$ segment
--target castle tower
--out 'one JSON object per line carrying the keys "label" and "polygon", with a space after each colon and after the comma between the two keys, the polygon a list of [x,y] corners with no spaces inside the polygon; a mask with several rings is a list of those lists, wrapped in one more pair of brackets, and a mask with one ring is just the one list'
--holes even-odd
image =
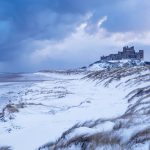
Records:
{"label": "castle tower", "polygon": [[140,59],[144,59],[144,50],[139,50],[139,55]]}
{"label": "castle tower", "polygon": [[132,51],[132,53],[135,52],[134,46],[130,47],[126,46],[124,48],[123,46],[123,51],[124,53],[129,52],[131,53]]}

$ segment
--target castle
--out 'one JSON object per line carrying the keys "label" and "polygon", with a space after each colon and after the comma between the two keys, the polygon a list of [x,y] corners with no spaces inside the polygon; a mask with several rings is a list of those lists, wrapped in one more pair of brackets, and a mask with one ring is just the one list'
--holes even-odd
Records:
{"label": "castle", "polygon": [[132,47],[125,46],[124,48],[123,46],[123,50],[121,53],[119,50],[118,54],[111,54],[107,56],[103,56],[102,55],[101,60],[106,60],[104,61],[109,60],[115,60],[130,59],[136,59],[140,60],[144,58],[144,50],[139,50],[139,52],[136,52],[133,45]]}

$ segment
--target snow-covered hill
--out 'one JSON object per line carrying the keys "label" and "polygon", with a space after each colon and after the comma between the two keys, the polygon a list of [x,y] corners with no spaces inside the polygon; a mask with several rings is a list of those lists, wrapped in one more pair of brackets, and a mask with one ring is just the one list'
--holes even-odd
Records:
{"label": "snow-covered hill", "polygon": [[145,64],[146,66],[146,62],[140,60],[136,60],[124,59],[125,60],[120,60],[104,61],[98,61],[93,63],[88,66],[90,67],[87,67],[87,70],[91,71],[95,71],[99,70],[108,69],[120,67],[135,66],[143,65]]}
{"label": "snow-covered hill", "polygon": [[42,150],[105,150],[149,150],[150,146],[150,69],[150,65],[141,64],[139,65],[122,65],[119,67],[110,67],[107,69],[100,70],[93,69],[92,71],[88,70],[62,71],[48,72],[41,72],[29,74],[22,74],[18,75],[13,78],[0,83],[0,100],[3,100],[0,106],[1,110],[0,117],[0,147],[9,146],[14,150],[33,150],[37,149]]}

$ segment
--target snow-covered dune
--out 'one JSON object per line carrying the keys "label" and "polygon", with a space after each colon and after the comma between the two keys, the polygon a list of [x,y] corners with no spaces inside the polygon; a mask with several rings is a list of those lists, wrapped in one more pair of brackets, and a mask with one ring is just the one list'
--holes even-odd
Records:
{"label": "snow-covered dune", "polygon": [[[150,134],[150,71],[150,65],[121,66],[92,71],[87,70],[83,71],[59,72],[42,72],[30,74],[22,74],[22,78],[21,82],[13,81],[15,82],[5,82],[0,84],[1,90],[0,94],[1,98],[7,99],[7,104],[2,103],[0,117],[1,117],[0,126],[0,146],[9,146],[15,150],[33,150],[38,149],[43,150],[68,149],[72,150],[81,149],[89,150],[94,149],[122,149],[145,150],[149,150]],[[33,80],[29,80],[31,76]]]}
{"label": "snow-covered dune", "polygon": [[146,64],[146,62],[139,60],[125,59],[123,60],[119,60],[103,61],[101,60],[93,63],[88,66],[90,67],[87,67],[87,70],[92,71],[96,71],[100,70],[109,69],[121,67],[130,66],[130,67],[133,66],[138,66]]}

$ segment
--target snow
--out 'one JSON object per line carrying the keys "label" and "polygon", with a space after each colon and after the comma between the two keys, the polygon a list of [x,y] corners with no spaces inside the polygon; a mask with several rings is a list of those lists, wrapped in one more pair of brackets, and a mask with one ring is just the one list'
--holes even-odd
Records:
{"label": "snow", "polygon": [[129,65],[136,64],[138,66],[144,64],[144,61],[142,60],[134,60],[128,59],[124,59],[122,60],[117,60],[103,61],[99,61],[92,64],[86,69],[89,71],[96,71],[100,70],[98,71],[103,70],[109,68],[109,69],[112,68],[119,67],[123,67],[125,65]]}
{"label": "snow", "polygon": [[[19,113],[13,114],[15,119],[9,120],[8,118],[7,122],[0,122],[0,143],[3,146],[11,146],[15,150],[33,150],[46,143],[51,141],[55,141],[63,132],[67,130],[74,125],[74,124],[91,120],[95,120],[101,118],[114,118],[120,116],[125,113],[128,107],[128,103],[124,96],[132,89],[126,89],[123,85],[116,89],[116,85],[118,85],[117,81],[113,82],[109,87],[105,87],[101,84],[96,85],[96,82],[85,80],[83,80],[84,74],[73,74],[69,75],[58,73],[47,73],[37,72],[39,73],[27,74],[22,74],[22,79],[26,80],[26,82],[12,82],[0,83],[0,88],[2,89],[0,92],[0,101],[4,96],[15,103],[21,101],[28,104],[25,108],[19,109]],[[92,129],[83,127],[76,130],[71,136],[82,134],[93,134],[97,132],[104,131],[108,131],[113,129],[114,123],[108,121]],[[126,81],[130,77],[127,77],[119,81],[120,83]],[[32,81],[28,82],[28,81],[32,76]],[[1,108],[5,104],[1,104]],[[137,75],[133,75],[134,77]]]}
{"label": "snow", "polygon": [[[4,131],[7,126],[12,126],[10,125],[17,126],[22,129],[13,129],[12,133],[7,133],[3,132],[0,136],[0,141],[5,145],[11,145],[16,150],[25,149],[32,150],[36,148],[44,143],[49,141],[54,140],[66,129],[78,122],[83,121],[97,119],[100,117],[108,118],[117,116],[125,112],[127,106],[125,102],[126,101],[122,101],[122,94],[118,95],[118,91],[112,88],[108,93],[108,90],[95,85],[94,83],[88,82],[84,80],[80,80],[81,76],[78,80],[74,74],[71,78],[75,80],[66,79],[65,80],[66,76],[56,74],[56,79],[50,81],[46,81],[32,84],[28,87],[24,87],[23,83],[22,88],[18,86],[19,89],[15,91],[17,92],[18,90],[24,93],[30,90],[27,95],[23,94],[20,98],[27,102],[41,103],[49,107],[39,106],[29,106],[25,108],[20,110],[20,112],[16,115],[15,119],[10,122],[4,123],[6,124],[1,127]],[[54,90],[54,87],[63,87],[68,90],[72,94],[69,94],[65,97],[60,99],[53,93],[48,94],[48,91]],[[58,90],[65,93],[64,89],[58,88],[55,92]],[[54,74],[49,74],[50,77],[54,77]],[[112,97],[117,97],[118,98],[114,98],[112,102]],[[49,76],[46,72],[45,76]],[[54,113],[49,113],[52,111]]]}

